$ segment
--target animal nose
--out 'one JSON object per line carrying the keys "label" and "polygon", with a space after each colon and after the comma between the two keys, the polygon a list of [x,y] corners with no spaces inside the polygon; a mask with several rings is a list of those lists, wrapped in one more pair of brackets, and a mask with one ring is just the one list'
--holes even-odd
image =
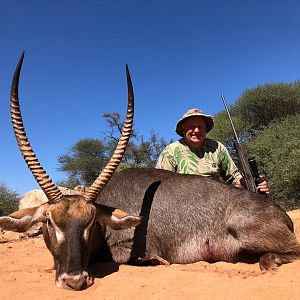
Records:
{"label": "animal nose", "polygon": [[64,278],[64,280],[65,286],[73,290],[79,291],[80,290],[86,289],[89,285],[87,276],[81,276],[77,275],[75,276],[69,276],[66,278]]}

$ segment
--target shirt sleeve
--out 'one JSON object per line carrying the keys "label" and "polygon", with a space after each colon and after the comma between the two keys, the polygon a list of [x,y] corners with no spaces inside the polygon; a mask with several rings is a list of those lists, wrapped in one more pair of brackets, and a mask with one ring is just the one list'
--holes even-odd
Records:
{"label": "shirt sleeve", "polygon": [[221,166],[222,176],[225,182],[231,183],[234,185],[236,185],[237,181],[239,181],[242,177],[237,167],[231,157],[228,151],[224,145],[222,143],[221,146]]}
{"label": "shirt sleeve", "polygon": [[167,146],[162,152],[159,157],[157,162],[156,167],[158,169],[162,169],[171,171],[176,172],[176,162],[174,156],[174,154],[170,146]]}

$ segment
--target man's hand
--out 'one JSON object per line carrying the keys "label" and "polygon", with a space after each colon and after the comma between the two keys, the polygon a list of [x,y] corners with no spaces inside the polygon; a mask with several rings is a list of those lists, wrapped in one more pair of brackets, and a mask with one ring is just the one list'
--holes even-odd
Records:
{"label": "man's hand", "polygon": [[[259,191],[268,195],[269,193],[269,188],[268,184],[265,180],[263,181],[262,182],[258,184],[257,188]],[[263,175],[262,177],[261,175],[260,178],[264,179]]]}
{"label": "man's hand", "polygon": [[[265,181],[263,176],[259,176],[264,180],[262,182],[258,184],[257,189],[258,190],[268,195],[269,193],[269,187],[267,182]],[[245,188],[245,186],[244,179],[242,178],[236,182],[235,186],[239,188]]]}

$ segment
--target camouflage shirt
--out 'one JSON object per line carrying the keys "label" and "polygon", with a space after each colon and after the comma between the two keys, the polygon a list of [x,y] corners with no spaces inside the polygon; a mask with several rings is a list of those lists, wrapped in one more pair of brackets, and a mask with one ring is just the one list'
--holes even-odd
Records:
{"label": "camouflage shirt", "polygon": [[195,174],[219,179],[229,183],[235,184],[242,177],[224,145],[219,142],[206,138],[204,146],[198,150],[191,150],[185,143],[183,139],[182,139],[167,146],[161,153],[157,163],[156,168],[163,169],[185,174]]}

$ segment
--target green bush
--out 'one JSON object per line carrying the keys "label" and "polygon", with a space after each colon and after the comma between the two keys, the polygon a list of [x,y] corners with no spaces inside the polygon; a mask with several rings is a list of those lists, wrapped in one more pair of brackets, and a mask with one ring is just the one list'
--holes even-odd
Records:
{"label": "green bush", "polygon": [[269,182],[272,194],[272,198],[278,201],[287,210],[298,208],[300,207],[300,138],[300,114],[294,116],[288,117],[281,121],[273,122],[254,139],[250,141],[247,146],[248,152],[255,156],[261,173],[266,174]]}
{"label": "green bush", "polygon": [[262,85],[252,89],[246,90],[237,101],[234,106],[235,111],[243,120],[247,124],[253,129],[261,129],[268,125],[271,122],[286,118],[288,116],[292,116],[300,113],[300,82],[297,81],[292,83],[275,83]]}
{"label": "green bush", "polygon": [[9,214],[18,209],[18,194],[15,192],[8,189],[4,183],[0,182],[0,216],[8,215]]}

